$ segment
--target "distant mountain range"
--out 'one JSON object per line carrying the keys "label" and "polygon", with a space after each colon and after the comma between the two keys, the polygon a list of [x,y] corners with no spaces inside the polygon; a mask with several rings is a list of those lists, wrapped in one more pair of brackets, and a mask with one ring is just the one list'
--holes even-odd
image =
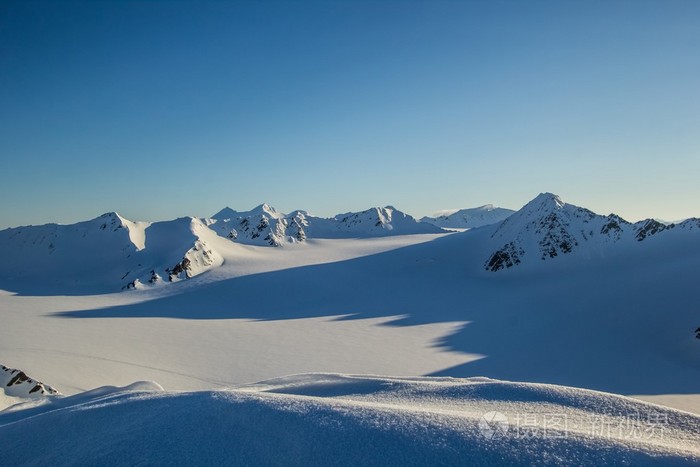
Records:
{"label": "distant mountain range", "polygon": [[450,229],[468,229],[481,227],[503,221],[515,212],[514,210],[497,207],[489,204],[475,208],[461,209],[449,214],[444,214],[433,217],[424,217],[420,220],[443,228]]}
{"label": "distant mountain range", "polygon": [[390,206],[382,208],[377,207],[360,212],[351,212],[337,215],[332,218],[320,218],[300,210],[287,214],[280,213],[267,204],[263,204],[250,211],[239,212],[227,207],[212,216],[208,223],[209,227],[221,235],[239,243],[257,245],[281,246],[287,243],[303,242],[308,238],[356,238],[427,233],[439,233],[443,230],[430,224],[419,222],[412,217]]}
{"label": "distant mountain range", "polygon": [[249,211],[236,211],[227,207],[208,218],[186,217],[164,222],[133,222],[112,211],[92,220],[70,225],[52,224],[12,228],[0,231],[0,245],[3,249],[5,266],[0,270],[0,287],[12,290],[14,285],[29,281],[60,291],[72,287],[92,286],[94,292],[137,288],[174,282],[193,277],[222,265],[226,256],[230,258],[240,253],[233,245],[279,247],[307,242],[314,239],[348,239],[423,234],[446,234],[442,228],[473,229],[460,235],[475,236],[469,247],[479,251],[486,271],[495,272],[526,264],[532,265],[566,255],[581,257],[600,255],[622,246],[646,241],[651,237],[667,237],[672,241],[680,235],[700,235],[700,220],[694,218],[675,224],[664,224],[650,218],[633,224],[613,214],[604,216],[564,202],[554,194],[543,192],[517,212],[487,205],[420,221],[390,206],[340,214],[330,218],[320,218],[301,210],[284,215],[265,203]]}

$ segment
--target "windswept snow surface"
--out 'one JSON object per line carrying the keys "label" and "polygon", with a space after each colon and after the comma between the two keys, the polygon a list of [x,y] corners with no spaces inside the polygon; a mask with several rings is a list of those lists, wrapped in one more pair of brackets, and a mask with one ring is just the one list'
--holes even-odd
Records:
{"label": "windswept snow surface", "polygon": [[399,378],[329,374],[308,374],[287,377],[229,390],[182,393],[163,392],[154,383],[138,383],[126,388],[104,388],[70,397],[55,397],[43,404],[18,407],[0,414],[0,447],[3,463],[10,465],[118,464],[129,465],[436,465],[531,465],[535,464],[570,465],[696,465],[700,460],[700,417],[614,395],[559,386],[503,382],[489,379]]}

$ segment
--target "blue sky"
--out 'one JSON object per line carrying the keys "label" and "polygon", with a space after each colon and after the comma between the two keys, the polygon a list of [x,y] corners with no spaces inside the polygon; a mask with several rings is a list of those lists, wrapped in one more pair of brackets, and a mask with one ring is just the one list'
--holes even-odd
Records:
{"label": "blue sky", "polygon": [[0,227],[84,220],[113,209],[134,220],[161,220],[187,215],[209,216],[226,205],[244,210],[266,201],[281,210],[306,209],[320,216],[390,204],[415,215],[491,203],[516,209],[542,191],[556,192],[565,200],[606,214],[612,211],[632,220],[655,217],[673,220],[700,214],[700,1],[641,1],[413,2],[349,1],[299,2],[1,2],[0,11]]}

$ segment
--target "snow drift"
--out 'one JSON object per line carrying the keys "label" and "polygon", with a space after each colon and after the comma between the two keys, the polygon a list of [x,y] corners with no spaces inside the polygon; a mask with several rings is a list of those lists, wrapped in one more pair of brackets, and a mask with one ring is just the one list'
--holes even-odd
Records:
{"label": "snow drift", "polygon": [[609,394],[559,386],[505,382],[480,378],[400,378],[330,374],[308,374],[277,379],[230,390],[181,393],[164,392],[152,383],[139,383],[127,388],[104,388],[70,397],[55,397],[41,406],[16,407],[0,414],[0,450],[5,464],[44,465],[89,464],[210,465],[215,464],[274,465],[504,465],[560,464],[579,465],[692,465],[700,462],[700,420],[698,416]]}

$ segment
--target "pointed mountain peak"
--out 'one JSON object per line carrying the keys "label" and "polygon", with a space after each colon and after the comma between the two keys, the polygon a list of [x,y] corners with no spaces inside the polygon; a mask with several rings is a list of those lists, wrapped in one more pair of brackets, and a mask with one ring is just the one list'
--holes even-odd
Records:
{"label": "pointed mountain peak", "polygon": [[238,212],[231,208],[227,206],[212,216],[210,217],[213,219],[224,219],[233,218],[237,217],[238,213]]}
{"label": "pointed mountain peak", "polygon": [[103,214],[94,219],[86,222],[90,223],[94,223],[99,224],[101,229],[104,229],[108,227],[114,228],[118,228],[127,227],[128,224],[132,224],[132,222],[118,214],[117,212],[111,211]]}
{"label": "pointed mountain peak", "polygon": [[278,214],[278,213],[275,209],[275,208],[266,203],[264,203],[257,206],[249,212],[254,213]]}
{"label": "pointed mountain peak", "polygon": [[277,218],[284,214],[279,212],[273,207],[266,203],[262,203],[249,211],[237,211],[227,206],[212,217],[214,219],[218,219],[222,220],[229,219],[235,219],[241,217],[247,217],[255,215],[266,215]]}
{"label": "pointed mountain peak", "polygon": [[97,217],[96,219],[106,220],[115,219],[121,221],[119,222],[126,220],[125,218],[115,211],[111,211],[103,214]]}
{"label": "pointed mountain peak", "polygon": [[505,234],[509,236],[516,235],[525,230],[532,229],[539,230],[551,228],[546,226],[554,226],[554,221],[566,224],[570,222],[572,217],[589,219],[596,215],[592,212],[583,208],[563,202],[560,197],[552,193],[547,192],[541,193],[516,212],[502,222],[493,235],[499,237]]}
{"label": "pointed mountain peak", "polygon": [[[611,245],[631,235],[635,231],[628,222],[613,213],[607,216],[598,215],[587,209],[563,202],[559,197],[551,193],[542,193],[517,212],[497,226],[491,237],[499,247],[485,263],[485,269],[495,271],[519,264],[524,259],[536,262],[533,258],[540,260],[546,260],[571,253],[582,248],[586,255],[601,254]],[[635,224],[637,235],[639,241],[664,229],[662,224],[651,221],[643,225]]]}
{"label": "pointed mountain peak", "polygon": [[523,207],[522,210],[525,210],[527,208],[532,208],[540,210],[543,209],[549,210],[556,209],[560,209],[564,207],[566,203],[563,202],[559,196],[548,192],[544,192],[546,193],[541,193]]}

